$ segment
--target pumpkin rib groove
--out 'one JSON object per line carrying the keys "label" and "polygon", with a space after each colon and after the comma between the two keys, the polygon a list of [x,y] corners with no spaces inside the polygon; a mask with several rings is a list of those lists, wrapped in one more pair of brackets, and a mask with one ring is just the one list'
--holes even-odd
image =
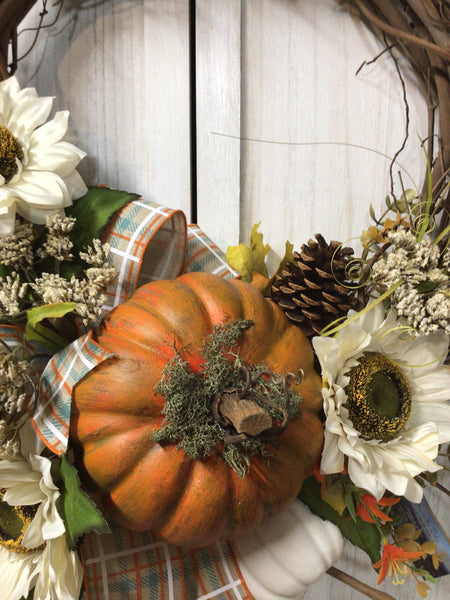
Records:
{"label": "pumpkin rib groove", "polygon": [[[173,446],[170,448],[172,461],[177,454],[178,458],[172,473],[167,468],[161,469],[160,465],[154,465],[153,473],[159,473],[159,479],[151,489],[146,489],[146,508],[141,510],[141,498],[133,491],[136,484],[139,488],[141,477],[140,472],[143,468],[145,461],[137,465],[124,481],[119,492],[111,493],[111,499],[114,506],[113,513],[117,520],[129,526],[137,507],[139,511],[136,516],[141,524],[133,528],[138,530],[157,529],[161,521],[165,524],[172,519],[179,512],[179,506],[184,494],[184,489],[187,481],[191,475],[194,461],[185,455],[181,450],[176,450]],[[155,444],[148,456],[150,462],[161,463],[161,452],[165,452],[163,446]],[[153,502],[148,501],[154,496]],[[156,458],[151,455],[157,454]],[[152,513],[149,518],[148,512]]]}
{"label": "pumpkin rib groove", "polygon": [[[178,329],[186,323],[191,323],[192,327],[197,327],[204,322],[205,318],[209,317],[201,298],[192,290],[190,286],[186,285],[179,279],[162,282],[167,290],[167,295],[171,297],[183,294],[182,299],[177,298],[178,318],[176,320],[174,314],[170,319],[166,313],[161,320],[169,331],[176,334],[179,343],[172,346],[181,352],[188,350],[184,341],[184,336],[190,338],[192,334],[191,328],[182,327],[183,336]],[[159,304],[148,306],[149,314],[153,316],[158,320],[159,311],[164,310]],[[140,299],[139,292],[142,292],[142,300],[147,299],[146,286],[138,290],[138,299]],[[212,327],[209,321],[206,329],[199,338],[202,338],[209,333]],[[201,350],[201,344],[195,349]],[[182,317],[180,320],[180,313]]]}
{"label": "pumpkin rib groove", "polygon": [[[145,443],[139,444],[138,442],[143,438],[151,440],[152,431],[149,435],[148,427],[142,427],[143,431],[139,434],[137,429],[132,429],[133,437],[133,443],[128,445],[133,451],[127,454],[119,451],[120,446],[119,442],[128,441],[130,437],[130,432],[126,432],[107,438],[101,446],[90,440],[84,441],[84,462],[95,482],[100,485],[103,490],[109,490],[108,482],[112,480],[115,486],[122,484],[133,472],[137,468],[145,454],[148,453],[148,447]],[[95,466],[102,458],[109,461],[109,468],[103,477],[96,476]],[[92,462],[91,454],[94,453],[94,467],[90,466]]]}
{"label": "pumpkin rib groove", "polygon": [[[148,352],[156,353],[155,348],[156,346],[161,354],[166,354],[162,350],[166,348],[169,350],[174,348],[176,343],[174,338],[170,343],[168,339],[161,343],[160,337],[155,335],[155,339],[148,340],[148,343],[143,343],[142,340],[132,336],[128,341],[130,345]],[[118,321],[115,326],[112,332],[106,323],[105,332],[101,335],[104,346],[108,348],[108,344],[112,344],[114,347],[114,341],[119,329],[125,334],[128,330],[131,336],[135,331],[137,325],[139,327],[139,319],[135,319],[132,321],[128,321],[129,326],[124,326],[123,321]],[[159,320],[154,314],[143,311],[139,311],[147,318],[149,314],[154,318],[155,323],[162,320]],[[170,352],[167,352],[167,360],[171,360]],[[150,334],[152,333],[152,327],[146,327]],[[114,351],[113,346],[110,351]]]}
{"label": "pumpkin rib groove", "polygon": [[[177,506],[177,510],[172,515],[156,533],[172,544],[177,540],[177,544],[183,546],[187,540],[191,540],[189,545],[199,547],[209,545],[229,531],[229,495],[227,487],[228,477],[228,469],[219,457],[214,456],[206,460],[193,461],[193,470],[192,475]],[[203,502],[205,492],[203,488],[208,489],[207,502]],[[200,535],[197,542],[196,537],[199,533]]]}
{"label": "pumpkin rib groove", "polygon": [[[260,296],[259,292],[255,289],[256,294],[246,294],[246,288],[241,286],[243,282],[236,280],[234,283],[237,292],[240,296],[244,314],[249,318],[257,322],[261,322],[264,324],[263,335],[259,334],[259,329],[250,328],[246,333],[243,344],[242,351],[245,355],[248,362],[268,364],[266,348],[272,346],[277,331],[276,327],[280,325],[280,318],[276,319],[275,305],[269,300]],[[249,311],[252,314],[248,315]]]}
{"label": "pumpkin rib groove", "polygon": [[[203,313],[208,319],[208,329],[211,333],[215,325],[220,325],[225,322],[239,320],[245,317],[244,313],[242,309],[233,311],[234,314],[226,315],[226,311],[220,311],[224,313],[221,319],[217,318],[217,308],[214,307],[214,302],[210,299],[212,290],[204,284],[206,282],[199,278],[197,285],[193,287],[189,286],[189,291],[203,309]],[[230,305],[230,295],[235,294],[234,302],[238,296],[235,286],[233,286],[228,293],[226,305]],[[216,282],[214,293],[220,292],[221,287],[220,283],[226,281],[220,278],[220,282]]]}

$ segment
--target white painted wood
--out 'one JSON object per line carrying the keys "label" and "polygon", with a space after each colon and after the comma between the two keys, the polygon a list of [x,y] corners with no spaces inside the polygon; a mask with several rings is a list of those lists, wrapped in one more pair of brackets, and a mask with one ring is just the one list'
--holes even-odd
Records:
{"label": "white painted wood", "polygon": [[239,243],[240,189],[240,144],[238,140],[217,135],[216,132],[228,132],[236,136],[240,136],[241,40],[241,0],[196,0],[196,24],[197,108],[198,222],[219,247],[226,249],[227,245]]}
{"label": "white painted wood", "polygon": [[[262,220],[260,229],[275,251],[270,260],[274,266],[288,238],[298,247],[319,231],[329,238],[345,240],[357,237],[369,225],[368,204],[381,208],[389,186],[388,170],[390,159],[402,143],[405,121],[401,84],[388,54],[356,75],[359,66],[379,53],[381,45],[332,0],[197,0],[197,107],[199,223],[221,247],[247,240],[252,224]],[[190,212],[188,0],[66,0],[59,22],[41,33],[37,46],[21,64],[17,75],[22,84],[36,86],[40,95],[56,95],[58,107],[70,109],[78,144],[90,154],[80,169],[89,184],[105,183]],[[427,133],[425,103],[408,68],[404,66],[411,116],[410,139],[399,161],[412,177],[402,169],[405,186],[421,185],[424,169],[419,140]],[[326,575],[307,591],[305,600],[359,600],[362,596]],[[337,566],[374,586],[377,578],[364,554],[348,545]],[[436,491],[432,496],[432,506],[445,526],[449,525],[448,498]],[[429,600],[443,600],[450,596],[450,577],[445,578],[428,595]],[[413,584],[394,589],[388,584],[382,587],[399,600],[409,600],[415,596]],[[39,6],[26,23],[36,23]],[[21,49],[25,38],[33,39],[29,32],[20,37]],[[448,475],[443,482],[450,488]]]}
{"label": "white painted wood", "polygon": [[[73,0],[65,2],[63,12],[54,26],[41,32],[37,45],[29,57],[20,64],[17,75],[23,85],[36,87],[40,95],[55,95],[58,107],[71,110],[71,123],[79,140],[78,145],[89,153],[80,167],[80,172],[90,184],[105,183],[113,187],[138,193],[150,200],[189,212],[190,194],[188,0],[111,0],[100,2]],[[27,25],[37,23],[39,2],[27,20]],[[23,37],[32,38],[31,32],[20,38],[21,49],[26,47]],[[51,14],[55,14],[56,7],[52,7]]]}
{"label": "white painted wood", "polygon": [[[262,221],[260,229],[276,252],[284,253],[284,240],[289,239],[297,248],[318,231],[328,239],[347,240],[359,235],[368,222],[368,205],[382,206],[387,192],[389,159],[402,144],[405,126],[405,114],[400,83],[391,59],[387,54],[355,76],[358,67],[378,54],[381,46],[367,29],[356,22],[332,0],[247,0],[243,5],[242,36],[243,40],[242,135],[251,141],[242,141],[241,233],[246,236],[254,223]],[[425,101],[409,80],[411,76],[406,72],[408,79],[408,100],[411,111],[410,139],[406,150],[399,159],[420,186],[424,161],[418,138],[427,136]],[[406,188],[412,185],[404,170],[403,178]]]}

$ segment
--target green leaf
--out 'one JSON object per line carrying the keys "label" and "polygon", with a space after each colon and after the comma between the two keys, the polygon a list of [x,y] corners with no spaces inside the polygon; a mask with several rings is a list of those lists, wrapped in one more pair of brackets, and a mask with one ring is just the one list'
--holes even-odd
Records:
{"label": "green leaf", "polygon": [[372,563],[374,563],[380,560],[381,535],[377,528],[374,524],[368,523],[357,517],[355,522],[349,518],[342,517],[328,504],[321,499],[320,492],[320,484],[316,481],[314,477],[309,477],[304,483],[299,495],[299,498],[317,515],[336,524],[347,539],[355,545],[359,547],[367,553]]}
{"label": "green leaf", "polygon": [[0,279],[6,279],[6,277],[12,273],[13,269],[0,263]]}
{"label": "green leaf", "polygon": [[66,209],[67,215],[77,219],[75,226],[70,235],[72,241],[74,245],[74,254],[78,252],[91,243],[94,238],[101,238],[103,230],[115,213],[131,201],[139,197],[139,195],[111,189],[106,187],[90,187],[86,195],[78,200],[70,207]]}
{"label": "green leaf", "polygon": [[72,302],[58,303],[44,305],[33,308],[27,311],[27,321],[25,331],[25,338],[30,341],[35,341],[42,344],[50,350],[56,352],[67,345],[67,341],[61,336],[53,330],[40,323],[45,319],[61,318],[74,310],[76,303]]}
{"label": "green leaf", "polygon": [[415,287],[419,293],[424,294],[426,294],[432,292],[437,288],[439,284],[436,282],[429,280],[425,280],[415,285]]}
{"label": "green leaf", "polygon": [[77,540],[83,535],[91,531],[95,531],[99,533],[109,533],[110,529],[106,521],[94,503],[82,489],[77,471],[69,462],[65,454],[61,458],[61,474],[63,485],[60,508],[62,513],[62,517],[65,523],[67,541],[69,549],[72,550],[76,547]]}
{"label": "green leaf", "polygon": [[346,507],[353,521],[357,521],[356,513],[352,493],[350,489],[347,489],[346,492],[345,497],[345,501]]}
{"label": "green leaf", "polygon": [[338,479],[332,483],[325,486],[322,491],[322,500],[329,504],[341,517],[347,507],[346,500],[346,492],[344,484],[342,480]]}
{"label": "green leaf", "polygon": [[25,333],[27,340],[36,342],[42,345],[53,353],[56,353],[67,345],[67,343],[65,339],[49,328],[38,323],[35,328],[28,328]]}
{"label": "green leaf", "polygon": [[66,302],[64,303],[56,303],[39,306],[31,309],[27,311],[27,327],[35,328],[38,323],[47,318],[60,318],[73,311],[76,306],[76,302]]}

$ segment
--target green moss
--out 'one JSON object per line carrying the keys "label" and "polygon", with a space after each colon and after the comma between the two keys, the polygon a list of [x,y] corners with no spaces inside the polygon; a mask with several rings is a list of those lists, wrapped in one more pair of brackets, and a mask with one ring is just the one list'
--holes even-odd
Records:
{"label": "green moss", "polygon": [[[245,383],[239,370],[244,364],[239,355],[238,342],[244,331],[253,325],[253,321],[241,320],[216,326],[210,336],[206,339],[202,349],[203,362],[199,373],[193,373],[179,351],[166,366],[156,390],[165,400],[163,428],[153,435],[153,440],[159,444],[174,443],[193,459],[202,459],[217,454],[242,477],[247,473],[250,463],[250,457],[254,455],[269,457],[270,451],[267,446],[267,440],[262,437],[252,437],[241,442],[230,444],[222,443],[226,429],[216,421],[212,412],[212,403],[220,392],[226,388],[235,387],[241,391]],[[287,409],[290,416],[298,416],[301,397],[290,390],[285,392],[282,377],[274,375],[268,379],[262,378],[250,388],[246,395],[247,399],[255,401],[267,411],[273,419],[281,420],[282,414],[278,407]],[[247,366],[254,381],[260,373],[267,370],[264,365]],[[275,407],[268,407],[264,402],[267,398]]]}

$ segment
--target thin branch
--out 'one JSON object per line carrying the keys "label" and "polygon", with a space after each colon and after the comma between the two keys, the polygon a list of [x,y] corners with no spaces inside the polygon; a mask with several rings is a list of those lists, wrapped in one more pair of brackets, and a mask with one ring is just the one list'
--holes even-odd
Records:
{"label": "thin branch", "polygon": [[326,572],[331,576],[351,587],[372,600],[396,600],[391,595],[376,589],[366,584],[335,567],[330,567]]}
{"label": "thin branch", "polygon": [[355,4],[364,16],[378,28],[388,34],[399,38],[407,42],[413,43],[437,54],[441,56],[448,61],[450,61],[450,50],[441,47],[436,44],[417,36],[397,29],[386,23],[367,8],[361,0],[355,0]]}
{"label": "thin branch", "polygon": [[[399,66],[397,58],[393,54],[391,47],[389,47],[389,52],[394,62],[395,66],[399,79],[401,83],[403,100],[405,108],[405,133],[403,141],[401,146],[396,152],[392,159],[389,169],[389,173],[391,185],[391,194],[395,202],[397,202],[394,190],[393,168],[396,162],[397,157],[401,154],[405,147],[409,136],[409,131],[410,115],[409,106],[408,102],[405,82]],[[387,40],[386,43],[387,46]]]}
{"label": "thin branch", "polygon": [[450,496],[450,491],[438,482],[437,482],[432,486],[435,487],[446,494],[446,495]]}
{"label": "thin branch", "polygon": [[359,73],[364,67],[374,63],[382,56],[387,52],[392,50],[396,45],[397,44],[391,44],[385,48],[378,54],[375,57],[368,61],[366,60],[362,63],[355,73],[356,77]]}

